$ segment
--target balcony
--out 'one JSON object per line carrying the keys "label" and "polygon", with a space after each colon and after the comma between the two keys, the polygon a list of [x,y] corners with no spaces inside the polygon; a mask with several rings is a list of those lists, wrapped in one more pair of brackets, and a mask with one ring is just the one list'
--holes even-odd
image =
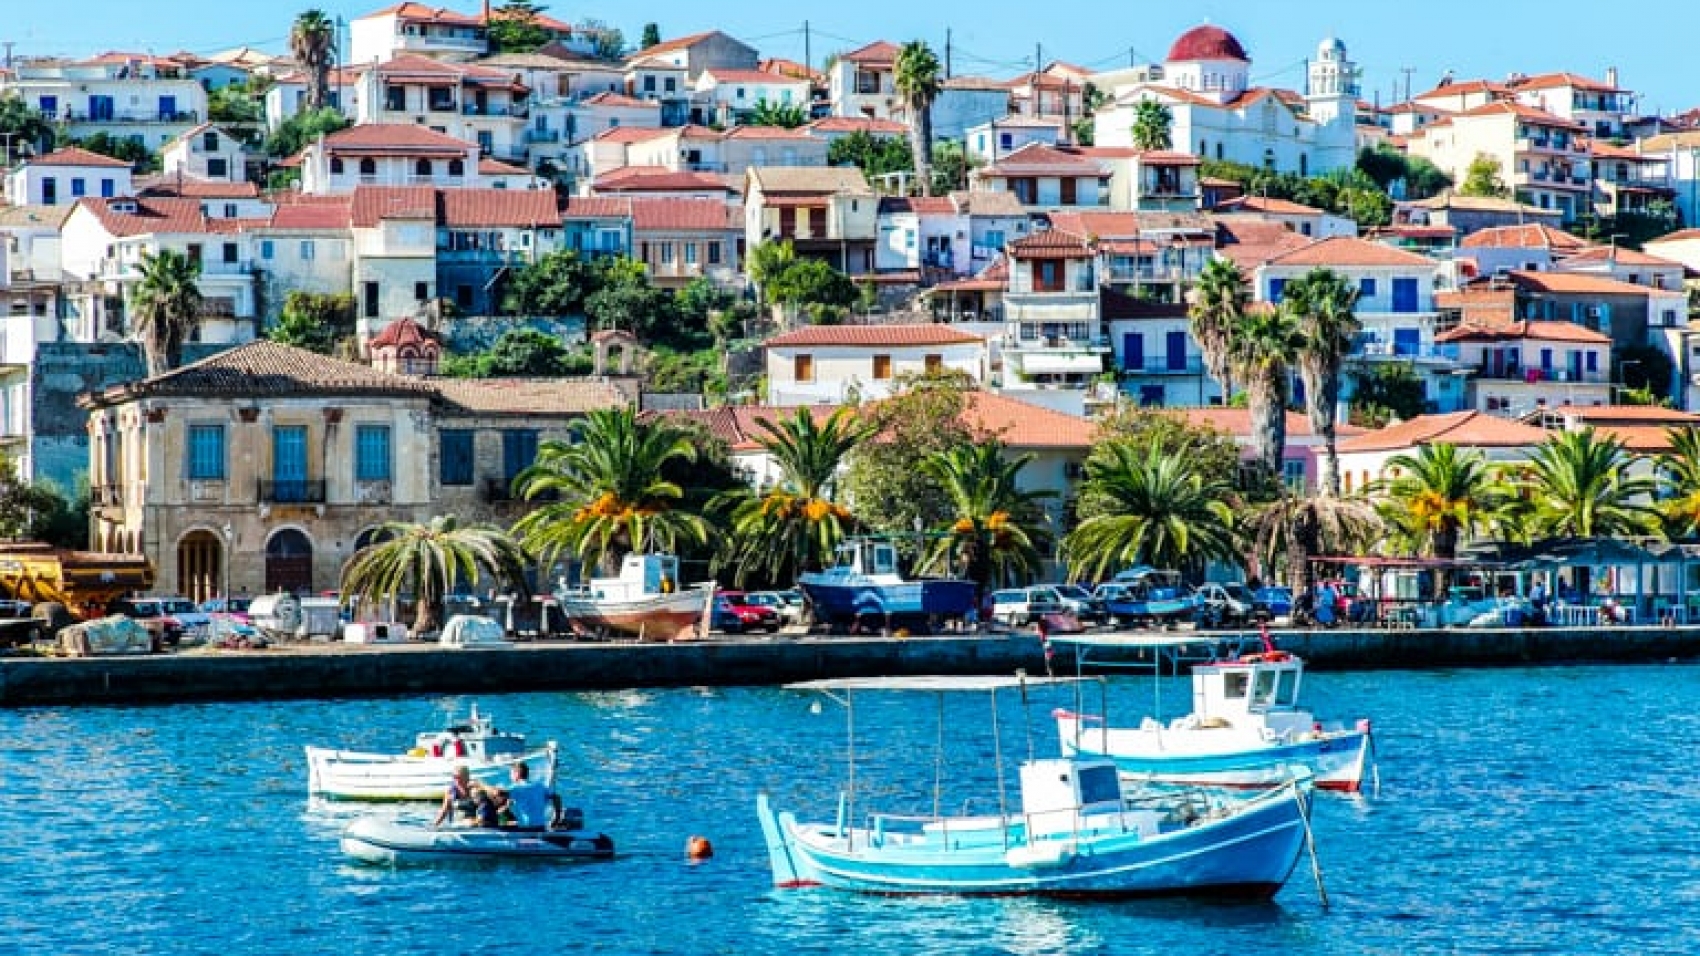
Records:
{"label": "balcony", "polygon": [[523,136],[526,143],[551,143],[558,142],[561,138],[561,131],[549,129],[528,129]]}
{"label": "balcony", "polygon": [[294,480],[262,480],[257,483],[258,500],[263,503],[284,504],[321,504],[326,502],[326,482],[322,479],[298,479]]}
{"label": "balcony", "polygon": [[1602,385],[1609,384],[1609,379],[1605,372],[1578,370],[1565,368],[1551,369],[1495,366],[1484,361],[1476,370],[1476,375],[1479,379],[1506,382],[1520,382],[1531,385],[1548,384],[1552,383]]}
{"label": "balcony", "polygon": [[1421,359],[1456,362],[1460,357],[1460,350],[1456,344],[1438,345],[1429,345],[1372,341],[1363,341],[1356,344],[1353,356],[1369,359]]}
{"label": "balcony", "polygon": [[1155,375],[1198,375],[1204,372],[1202,357],[1195,355],[1189,355],[1177,362],[1171,362],[1168,357],[1161,356],[1157,357],[1147,356],[1140,362],[1135,364],[1122,363],[1124,376]]}
{"label": "balcony", "polygon": [[135,123],[139,124],[156,123],[196,123],[200,121],[200,113],[196,111],[174,111],[162,112],[157,110],[129,111],[116,111],[94,115],[86,110],[68,110],[60,112],[58,119],[70,123]]}
{"label": "balcony", "polygon": [[97,507],[112,507],[124,505],[122,485],[114,484],[90,485],[90,497],[91,505]]}
{"label": "balcony", "polygon": [[464,116],[523,117],[529,114],[529,108],[527,104],[490,104],[480,105],[473,103],[463,104],[461,111]]}

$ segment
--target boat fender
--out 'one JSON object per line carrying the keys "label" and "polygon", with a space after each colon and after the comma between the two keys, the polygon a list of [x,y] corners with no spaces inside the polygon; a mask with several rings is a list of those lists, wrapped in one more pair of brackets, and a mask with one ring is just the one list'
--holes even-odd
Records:
{"label": "boat fender", "polygon": [[443,747],[439,744],[433,744],[430,751],[430,756],[439,758],[443,756]]}
{"label": "boat fender", "polygon": [[711,858],[714,852],[711,842],[705,837],[692,835],[687,842],[686,855],[689,860],[701,860]]}

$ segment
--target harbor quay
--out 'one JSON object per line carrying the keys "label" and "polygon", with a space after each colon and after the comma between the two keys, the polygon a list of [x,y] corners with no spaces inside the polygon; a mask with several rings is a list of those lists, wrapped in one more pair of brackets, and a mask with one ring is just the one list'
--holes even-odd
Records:
{"label": "harbor quay", "polygon": [[[1050,653],[1036,634],[1017,633],[911,637],[817,636],[651,643],[533,641],[476,650],[450,649],[423,643],[393,646],[306,642],[253,650],[196,649],[172,654],[70,658],[22,656],[0,659],[0,706],[173,702],[191,700],[381,696],[422,693],[488,693],[547,690],[603,690],[633,687],[762,685],[837,677],[927,674],[1070,673],[1075,665],[1066,650]],[[1700,626],[1466,629],[1344,629],[1272,631],[1271,640],[1321,670],[1409,669],[1601,662],[1654,662],[1700,655]],[[1128,663],[1181,672],[1188,665],[1259,648],[1262,639],[1253,631],[1151,632],[1169,641]]]}

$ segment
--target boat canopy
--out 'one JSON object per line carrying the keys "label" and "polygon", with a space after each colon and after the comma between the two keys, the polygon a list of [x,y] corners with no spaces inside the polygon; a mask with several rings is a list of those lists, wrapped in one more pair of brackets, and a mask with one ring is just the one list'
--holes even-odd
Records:
{"label": "boat canopy", "polygon": [[1009,675],[957,676],[952,675],[839,678],[801,682],[784,685],[787,689],[809,691],[844,691],[877,690],[883,691],[984,692],[1023,687],[1072,684],[1096,678],[1060,677],[1015,674]]}

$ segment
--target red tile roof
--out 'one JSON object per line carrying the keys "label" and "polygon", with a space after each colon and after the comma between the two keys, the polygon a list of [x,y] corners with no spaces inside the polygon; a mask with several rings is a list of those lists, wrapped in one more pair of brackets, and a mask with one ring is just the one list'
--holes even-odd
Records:
{"label": "red tile roof", "polygon": [[543,415],[575,415],[596,409],[626,406],[631,402],[607,379],[519,378],[465,379],[440,378],[429,381],[449,415],[512,415],[528,417]]}
{"label": "red tile roof", "polygon": [[1511,281],[1521,289],[1560,294],[1597,295],[1619,295],[1647,297],[1651,294],[1663,291],[1604,277],[1580,273],[1512,271],[1508,274]]}
{"label": "red tile roof", "polygon": [[1683,269],[1684,265],[1671,260],[1651,255],[1641,251],[1625,247],[1605,246],[1595,246],[1577,251],[1564,257],[1561,263],[1590,262],[1616,263],[1631,266],[1674,269]]}
{"label": "red tile roof", "polygon": [[767,348],[780,347],[836,346],[853,347],[914,347],[983,343],[983,338],[945,324],[928,323],[920,324],[808,326],[775,336],[764,343]]}
{"label": "red tile roof", "polygon": [[1573,130],[1585,130],[1583,125],[1534,107],[1508,100],[1498,100],[1469,109],[1455,118],[1502,115],[1515,117],[1522,122]]}
{"label": "red tile roof", "polygon": [[1108,172],[1100,162],[1038,142],[1031,142],[1008,154],[997,162],[981,170],[979,175],[999,177],[1039,175],[1079,176],[1109,176]]}
{"label": "red tile roof", "polygon": [[1355,237],[1336,236],[1317,240],[1305,246],[1280,255],[1268,261],[1269,266],[1326,267],[1411,267],[1433,269],[1436,265],[1435,260],[1419,254],[1395,248],[1385,244]]}
{"label": "red tile roof", "polygon": [[1088,211],[1052,211],[1047,216],[1053,229],[1065,231],[1080,236],[1091,236],[1101,239],[1134,239],[1140,234],[1140,214],[1133,212]]}
{"label": "red tile roof", "polygon": [[1647,425],[1700,425],[1700,414],[1656,406],[1630,405],[1580,406],[1564,404],[1545,409],[1536,414],[1548,416],[1562,416],[1586,423],[1595,424],[1613,423]]}
{"label": "red tile roof", "polygon": [[1566,72],[1556,72],[1537,75],[1514,80],[1509,85],[1518,91],[1540,89],[1569,88],[1592,92],[1621,92],[1621,88],[1577,74]]}
{"label": "red tile roof", "polygon": [[[83,198],[77,203],[96,217],[109,234],[120,237],[166,233],[206,233],[213,230],[197,199],[142,197],[132,199],[110,198]],[[136,208],[134,212],[115,211],[114,206],[124,207],[131,204]]]}
{"label": "red tile roof", "polygon": [[483,27],[483,19],[441,7],[431,7],[417,2],[404,2],[357,18],[356,20],[374,19],[380,17],[392,15],[399,19],[431,22],[451,25]]}
{"label": "red tile roof", "polygon": [[277,204],[270,226],[274,229],[293,229],[323,231],[348,229],[352,221],[352,198],[348,196],[304,197]]}
{"label": "red tile roof", "polygon": [[1169,62],[1208,60],[1235,60],[1249,63],[1249,57],[1237,38],[1221,27],[1209,24],[1204,24],[1187,30],[1172,44],[1165,59]]}
{"label": "red tile roof", "polygon": [[478,149],[474,144],[413,124],[363,124],[346,128],[325,137],[324,144],[328,155],[382,156],[387,155],[405,155],[411,157],[464,158]]}
{"label": "red tile roof", "polygon": [[[1197,426],[1206,426],[1234,437],[1245,438],[1250,437],[1252,428],[1249,409],[1218,406],[1202,407],[1163,408],[1162,413],[1180,416],[1190,424]],[[1289,411],[1286,415],[1286,434],[1290,437],[1314,437],[1307,415]],[[1341,438],[1360,435],[1364,430],[1341,421],[1337,426],[1337,435]]]}
{"label": "red tile roof", "polygon": [[232,182],[202,179],[184,175],[167,174],[139,179],[135,184],[137,195],[209,199],[248,199],[257,198],[259,194],[258,186],[251,182]]}
{"label": "red tile roof", "polygon": [[371,348],[400,347],[406,345],[421,345],[435,340],[435,336],[427,331],[411,318],[403,317],[388,324],[378,333],[369,339],[367,345]]}
{"label": "red tile roof", "polygon": [[1323,210],[1282,199],[1258,196],[1238,196],[1219,203],[1215,210],[1222,213],[1237,212],[1252,212],[1270,215],[1308,216],[1321,216],[1325,214]]}
{"label": "red tile roof", "polygon": [[839,59],[849,62],[873,65],[894,65],[896,58],[900,52],[900,48],[891,42],[881,40],[840,55]]}
{"label": "red tile roof", "polygon": [[653,109],[659,112],[660,106],[659,101],[647,101],[609,91],[603,91],[584,100],[583,105],[606,106],[624,108],[644,108]]}
{"label": "red tile roof", "polygon": [[701,231],[724,232],[742,226],[732,220],[732,207],[720,200],[687,198],[635,198],[630,201],[634,229],[641,231]]}
{"label": "red tile roof", "polygon": [[423,219],[435,222],[437,214],[436,190],[428,186],[412,186],[406,187],[361,185],[356,187],[352,195],[351,223],[355,228],[373,228],[386,219]]}
{"label": "red tile roof", "polygon": [[449,227],[474,228],[557,228],[561,221],[553,190],[525,190],[482,188],[452,188],[437,190],[437,200],[440,211],[440,224]]}
{"label": "red tile roof", "polygon": [[109,405],[152,395],[185,396],[276,396],[352,394],[428,399],[436,394],[431,383],[380,371],[367,365],[328,357],[303,349],[261,339],[228,350],[157,376],[109,388],[94,397],[90,404]]}
{"label": "red tile roof", "polygon": [[1507,324],[1481,325],[1467,324],[1458,326],[1435,336],[1436,343],[1465,342],[1491,342],[1522,339],[1602,345],[1609,345],[1612,341],[1610,337],[1571,322],[1542,320],[1526,320]]}
{"label": "red tile roof", "polygon": [[1442,443],[1469,448],[1492,447],[1521,447],[1538,445],[1548,437],[1545,430],[1511,420],[1471,410],[1439,415],[1424,415],[1340,442],[1338,448],[1339,453],[1398,451],[1423,445]]}
{"label": "red tile roof", "polygon": [[1012,257],[1018,259],[1089,259],[1095,254],[1082,235],[1055,229],[1035,232],[1009,243],[1008,250]]}
{"label": "red tile roof", "polygon": [[724,139],[796,140],[811,141],[815,139],[803,130],[772,126],[735,126],[722,133]]}
{"label": "red tile roof", "polygon": [[892,120],[864,117],[843,117],[833,116],[814,121],[802,128],[811,131],[826,133],[848,133],[863,131],[873,135],[896,136],[906,135],[908,130],[906,125]]}
{"label": "red tile roof", "polygon": [[712,68],[703,71],[702,75],[712,77],[718,83],[775,84],[808,84],[807,78],[796,77],[781,73],[756,69],[742,69]]}
{"label": "red tile roof", "polygon": [[632,216],[631,200],[621,197],[608,197],[594,196],[588,197],[574,196],[568,198],[562,214],[564,219],[585,219],[628,218]]}
{"label": "red tile roof", "polygon": [[618,175],[611,174],[598,178],[593,184],[593,189],[598,193],[655,192],[691,192],[714,191],[725,193],[736,193],[735,189],[724,179],[709,174],[661,169],[657,171],[645,170]]}
{"label": "red tile roof", "polygon": [[1083,418],[1034,405],[1003,395],[982,391],[968,393],[962,419],[972,432],[996,437],[1011,449],[1069,449],[1089,451],[1096,439],[1097,425]]}
{"label": "red tile roof", "polygon": [[110,157],[80,147],[72,146],[58,149],[43,155],[31,158],[24,162],[24,166],[67,166],[113,168],[131,168],[131,163]]}
{"label": "red tile roof", "polygon": [[1590,245],[1586,240],[1560,229],[1545,224],[1535,223],[1486,228],[1474,232],[1460,240],[1459,246],[1466,248],[1543,248],[1551,250],[1580,250]]}
{"label": "red tile roof", "polygon": [[761,71],[799,79],[804,79],[823,84],[827,81],[824,74],[801,63],[783,58],[767,58],[759,61],[757,69]]}
{"label": "red tile roof", "polygon": [[1412,101],[1473,93],[1485,93],[1497,96],[1507,96],[1512,92],[1511,88],[1503,83],[1482,79],[1452,82],[1444,82],[1436,88],[1412,97]]}
{"label": "red tile roof", "polygon": [[650,47],[645,48],[632,55],[631,59],[637,60],[650,58],[658,55],[688,48],[719,33],[719,31],[704,31],[663,41]]}

